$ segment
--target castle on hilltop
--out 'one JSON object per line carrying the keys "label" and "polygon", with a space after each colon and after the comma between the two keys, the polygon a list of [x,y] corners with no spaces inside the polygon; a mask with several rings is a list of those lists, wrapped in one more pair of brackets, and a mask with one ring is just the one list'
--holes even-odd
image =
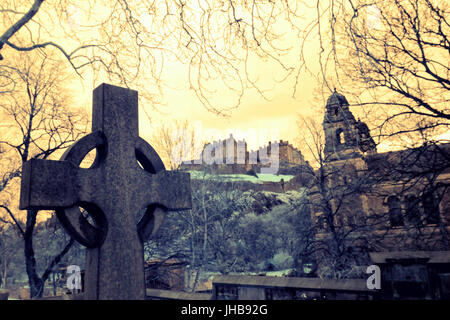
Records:
{"label": "castle on hilltop", "polygon": [[310,166],[300,151],[287,141],[280,140],[275,142],[269,141],[267,145],[256,150],[248,151],[246,140],[236,140],[231,133],[228,139],[216,141],[205,145],[201,153],[200,158],[189,162],[183,162],[180,167],[181,170],[202,170],[206,168],[210,172],[216,174],[246,174],[250,172],[257,173],[295,174],[298,169],[303,166]]}

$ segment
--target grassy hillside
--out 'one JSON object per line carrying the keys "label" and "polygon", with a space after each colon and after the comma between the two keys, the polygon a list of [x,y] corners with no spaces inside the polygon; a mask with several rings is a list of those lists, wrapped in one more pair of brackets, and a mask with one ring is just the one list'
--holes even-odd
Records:
{"label": "grassy hillside", "polygon": [[286,175],[264,174],[258,174],[258,177],[250,175],[242,174],[206,174],[202,171],[188,171],[191,175],[191,179],[198,180],[202,179],[215,180],[215,179],[223,181],[245,181],[257,184],[267,182],[280,182],[282,178],[286,182],[294,178],[294,175]]}

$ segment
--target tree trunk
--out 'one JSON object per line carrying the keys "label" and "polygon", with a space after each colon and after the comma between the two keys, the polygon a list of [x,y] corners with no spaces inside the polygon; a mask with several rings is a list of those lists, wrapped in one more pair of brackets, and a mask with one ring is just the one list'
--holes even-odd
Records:
{"label": "tree trunk", "polygon": [[3,264],[4,265],[3,269],[3,273],[2,277],[0,274],[0,288],[2,285],[2,279],[3,281],[3,288],[6,288],[7,284],[7,261],[6,254],[5,252]]}
{"label": "tree trunk", "polygon": [[[3,268],[2,269],[3,271],[0,270],[0,288],[5,288],[6,286],[6,282],[5,280],[5,285],[3,286],[4,277],[3,275],[5,272],[6,266],[5,262],[6,258],[5,249],[4,247],[2,251],[3,259],[0,256],[0,264],[3,264]],[[0,239],[0,244],[2,244],[1,240]]]}
{"label": "tree trunk", "polygon": [[200,266],[197,270],[196,274],[192,288],[191,292],[195,292],[198,282],[200,273],[201,272],[201,268]]}
{"label": "tree trunk", "polygon": [[[196,262],[196,255],[195,236],[195,232],[196,232],[195,228],[193,214],[191,209],[190,213],[191,221],[191,232],[192,232],[190,241],[191,249],[191,260],[189,268],[188,283],[188,287],[192,286],[191,285],[191,276],[192,270],[194,270]],[[192,292],[192,288],[189,289],[191,289],[190,291]]]}
{"label": "tree trunk", "polygon": [[56,295],[56,289],[55,276],[55,272],[52,272],[52,276],[53,288],[53,293],[55,297]]}
{"label": "tree trunk", "polygon": [[30,298],[38,298],[42,297],[43,291],[43,282],[40,278],[37,273],[35,256],[33,246],[33,235],[34,227],[36,222],[37,210],[27,210],[27,218],[26,227],[24,235],[24,251],[26,266],[26,271],[28,276],[30,289]]}

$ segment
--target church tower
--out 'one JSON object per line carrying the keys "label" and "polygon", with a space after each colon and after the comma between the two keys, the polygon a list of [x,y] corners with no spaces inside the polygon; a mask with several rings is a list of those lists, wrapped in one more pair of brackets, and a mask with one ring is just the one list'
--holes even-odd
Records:
{"label": "church tower", "polygon": [[352,158],[360,157],[365,154],[369,154],[376,153],[376,146],[370,134],[368,127],[365,123],[355,119],[349,108],[349,104],[344,95],[337,93],[335,89],[333,93],[327,100],[326,109],[323,124],[325,135],[325,158],[327,162]]}

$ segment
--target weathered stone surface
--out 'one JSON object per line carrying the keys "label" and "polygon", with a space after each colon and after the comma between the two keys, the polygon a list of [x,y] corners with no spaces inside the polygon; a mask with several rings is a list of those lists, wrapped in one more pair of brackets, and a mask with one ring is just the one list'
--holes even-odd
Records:
{"label": "weathered stone surface", "polygon": [[190,292],[178,291],[169,290],[155,289],[147,289],[147,300],[204,300],[212,300],[212,295],[210,294]]}
{"label": "weathered stone surface", "polygon": [[450,251],[393,251],[389,252],[373,252],[369,254],[372,262],[380,266],[381,272],[381,291],[383,299],[396,299],[406,300],[417,299],[448,300],[450,297],[449,275],[450,275]]}
{"label": "weathered stone surface", "polygon": [[[163,164],[154,149],[138,136],[138,92],[131,90],[104,84],[94,90],[92,133],[80,140],[67,150],[60,161],[34,160],[24,163],[20,209],[56,209],[58,218],[71,236],[88,248],[85,284],[85,299],[145,299],[145,291],[142,241],[146,240],[159,226],[166,210],[176,210],[191,208],[190,182],[189,173],[166,172]],[[97,151],[97,158],[89,170],[78,167],[87,153],[95,147]],[[146,213],[136,226],[136,214],[146,208]],[[79,206],[89,211],[90,219],[81,214]]]}
{"label": "weathered stone surface", "polygon": [[0,300],[8,300],[9,295],[9,291],[8,290],[4,290],[0,289]]}
{"label": "weathered stone surface", "polygon": [[367,288],[366,279],[331,279],[288,277],[264,276],[234,275],[218,275],[213,278],[213,300],[280,300],[327,299],[331,300],[366,299],[371,299],[375,297],[377,293]]}

